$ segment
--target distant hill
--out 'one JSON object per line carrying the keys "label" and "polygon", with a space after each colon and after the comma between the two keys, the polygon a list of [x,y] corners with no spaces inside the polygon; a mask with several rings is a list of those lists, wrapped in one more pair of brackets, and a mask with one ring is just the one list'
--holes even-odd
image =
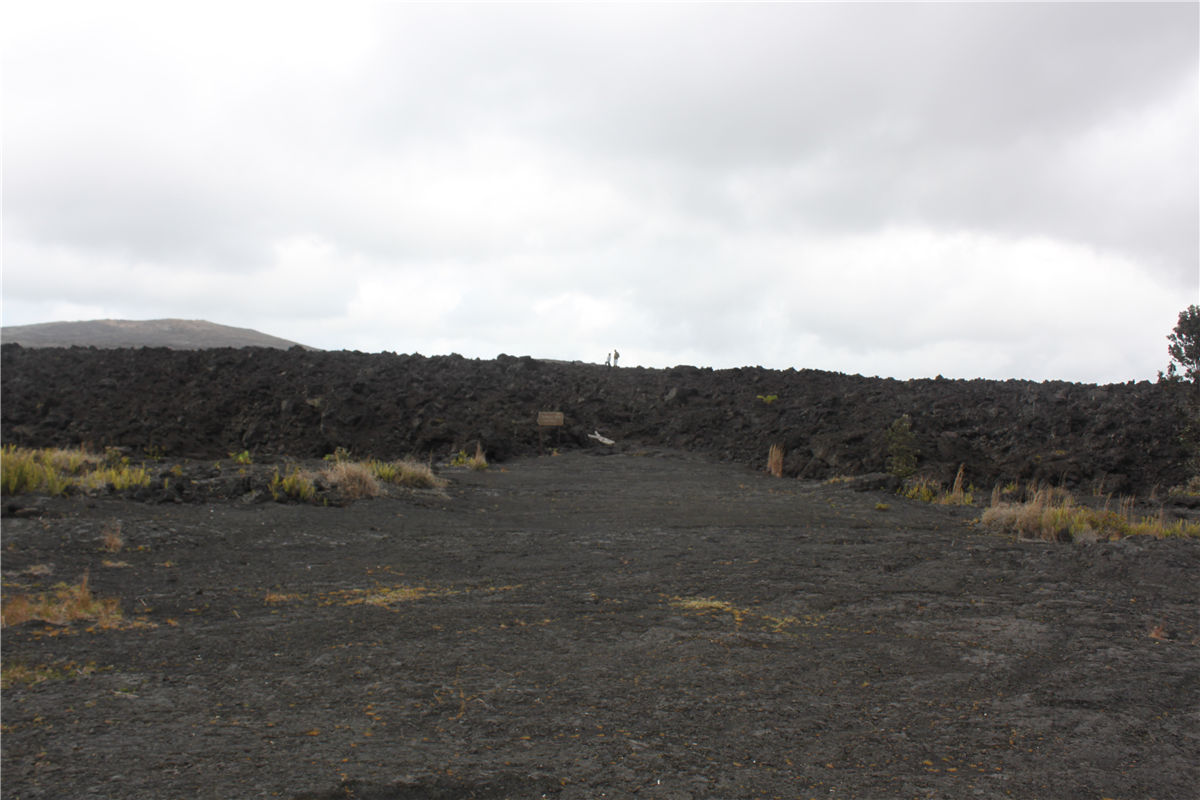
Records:
{"label": "distant hill", "polygon": [[[49,347],[94,346],[98,348],[122,348],[163,347],[180,350],[192,350],[229,347],[233,348],[254,347],[289,349],[298,343],[249,329],[222,325],[200,320],[165,319],[140,321],[107,319],[86,321],[54,322],[0,327],[0,342],[20,344],[25,347]],[[310,350],[318,349],[300,345]]]}

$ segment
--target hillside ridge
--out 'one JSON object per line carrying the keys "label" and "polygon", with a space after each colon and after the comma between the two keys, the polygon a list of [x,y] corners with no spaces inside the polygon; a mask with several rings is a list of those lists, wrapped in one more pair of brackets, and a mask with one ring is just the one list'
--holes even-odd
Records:
{"label": "hillside ridge", "polygon": [[310,350],[318,349],[252,329],[225,325],[202,320],[166,318],[150,320],[103,319],[78,321],[63,321],[0,327],[0,342],[28,347],[85,347],[112,348],[163,347],[179,350],[193,350],[226,347],[257,347],[285,349],[298,346]]}

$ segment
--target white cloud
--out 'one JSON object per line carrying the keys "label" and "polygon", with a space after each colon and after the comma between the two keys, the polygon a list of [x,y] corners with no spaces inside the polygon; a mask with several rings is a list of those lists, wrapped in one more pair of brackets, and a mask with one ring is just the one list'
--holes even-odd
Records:
{"label": "white cloud", "polygon": [[4,323],[42,322],[68,312],[135,318],[179,316],[243,325],[318,346],[491,356],[501,352],[596,360],[617,346],[625,363],[793,366],[901,376],[1065,377],[1100,381],[1152,376],[1165,360],[1165,337],[1181,308],[1200,299],[1199,12],[1193,4],[451,5],[216,3],[193,7],[156,3],[46,3],[15,7],[5,16]]}

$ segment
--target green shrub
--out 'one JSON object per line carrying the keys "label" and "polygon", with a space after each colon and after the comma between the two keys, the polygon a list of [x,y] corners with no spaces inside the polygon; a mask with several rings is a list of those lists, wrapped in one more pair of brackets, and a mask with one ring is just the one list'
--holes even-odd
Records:
{"label": "green shrub", "polygon": [[1177,324],[1172,333],[1167,337],[1169,342],[1168,352],[1172,360],[1168,367],[1167,373],[1159,372],[1159,380],[1177,381],[1182,380],[1200,383],[1200,306],[1192,305],[1180,312]]}

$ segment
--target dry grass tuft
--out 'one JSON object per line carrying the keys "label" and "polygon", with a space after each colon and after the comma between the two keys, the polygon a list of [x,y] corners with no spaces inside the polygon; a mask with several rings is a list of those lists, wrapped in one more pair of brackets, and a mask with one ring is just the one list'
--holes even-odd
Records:
{"label": "dry grass tuft", "polygon": [[89,584],[89,576],[86,571],[77,584],[71,585],[60,583],[50,592],[34,594],[15,595],[5,599],[0,614],[0,627],[6,627],[30,621],[42,621],[56,625],[64,625],[77,621],[96,621],[101,628],[118,627],[123,617],[116,598],[97,598],[92,594]]}
{"label": "dry grass tuft", "polygon": [[782,477],[783,473],[784,450],[780,444],[772,444],[769,449],[768,458],[767,471],[772,475],[776,477]]}
{"label": "dry grass tuft", "polygon": [[100,669],[94,662],[82,665],[72,662],[61,664],[29,664],[17,661],[3,663],[0,673],[0,688],[7,689],[16,685],[33,686],[50,681],[65,680],[95,673]]}
{"label": "dry grass tuft", "polygon": [[940,505],[972,505],[974,499],[973,488],[963,488],[964,471],[965,465],[960,465],[951,489],[947,492],[940,482],[925,477],[911,478],[906,481],[904,486],[899,493],[909,499],[913,499]]}
{"label": "dry grass tuft", "polygon": [[71,482],[57,467],[47,463],[49,451],[37,451],[5,445],[0,453],[0,490],[5,496],[35,492],[41,492],[52,495],[64,494]]}
{"label": "dry grass tuft", "polygon": [[1161,509],[1157,516],[1136,516],[1134,498],[1123,498],[1115,511],[1107,501],[1102,509],[1077,505],[1072,495],[1062,489],[1043,488],[1033,493],[1031,499],[1022,503],[1001,502],[990,507],[982,515],[981,522],[985,525],[1013,533],[1022,537],[1052,541],[1094,541],[1100,539],[1113,540],[1135,535],[1146,535],[1158,538],[1177,536],[1200,537],[1200,523],[1182,520],[1168,521]]}
{"label": "dry grass tuft", "polygon": [[320,603],[324,605],[368,605],[382,607],[387,607],[431,597],[439,597],[457,594],[455,590],[429,586],[405,584],[387,586],[378,585],[370,589],[344,590],[332,593]]}
{"label": "dry grass tuft", "polygon": [[326,479],[335,486],[347,497],[351,499],[371,498],[376,497],[382,492],[379,481],[369,465],[360,462],[338,461],[326,468],[324,472]]}
{"label": "dry grass tuft", "polygon": [[950,493],[939,500],[942,504],[957,505],[970,505],[974,497],[969,493],[964,491],[963,485],[965,464],[960,464],[954,481]]}
{"label": "dry grass tuft", "polygon": [[282,604],[300,601],[304,597],[300,594],[296,593],[291,593],[268,591],[264,597],[264,604],[269,605],[273,605]]}
{"label": "dry grass tuft", "polygon": [[1169,490],[1169,495],[1173,497],[1195,497],[1200,496],[1200,474],[1192,477],[1184,485],[1174,487]]}
{"label": "dry grass tuft", "polygon": [[150,476],[144,466],[132,467],[124,457],[104,459],[80,450],[68,450],[55,448],[31,449],[7,445],[0,455],[0,491],[6,495],[37,492],[52,495],[65,494],[72,487],[87,490],[110,488],[119,490],[149,486]]}
{"label": "dry grass tuft", "polygon": [[410,488],[441,488],[447,485],[447,481],[436,476],[430,466],[410,459],[389,462],[375,461],[369,462],[370,468],[379,479],[387,483]]}
{"label": "dry grass tuft", "polygon": [[488,464],[484,452],[480,443],[477,443],[475,454],[468,460],[468,466],[473,470],[483,470],[487,468]]}
{"label": "dry grass tuft", "polygon": [[807,614],[802,617],[790,615],[778,615],[763,613],[753,608],[737,606],[730,602],[710,597],[674,597],[666,598],[672,607],[688,612],[703,615],[725,613],[730,614],[738,628],[747,623],[763,625],[780,632],[787,627],[815,627],[823,621],[824,616],[819,614]]}
{"label": "dry grass tuft", "polygon": [[104,525],[101,532],[101,549],[105,552],[114,554],[119,552],[125,547],[125,543],[122,533],[122,526],[120,521],[113,521]]}

